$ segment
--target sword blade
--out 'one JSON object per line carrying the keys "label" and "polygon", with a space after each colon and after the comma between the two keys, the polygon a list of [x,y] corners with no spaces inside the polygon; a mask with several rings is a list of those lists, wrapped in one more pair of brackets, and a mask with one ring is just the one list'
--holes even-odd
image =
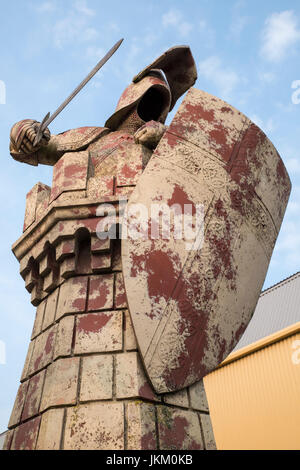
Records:
{"label": "sword blade", "polygon": [[33,146],[38,144],[42,136],[43,132],[49,125],[73,99],[81,90],[102,67],[118,49],[123,41],[123,39],[120,39],[107,53],[97,64],[91,71],[88,75],[75,89],[57,109],[51,116],[47,115],[43,120],[39,127]]}

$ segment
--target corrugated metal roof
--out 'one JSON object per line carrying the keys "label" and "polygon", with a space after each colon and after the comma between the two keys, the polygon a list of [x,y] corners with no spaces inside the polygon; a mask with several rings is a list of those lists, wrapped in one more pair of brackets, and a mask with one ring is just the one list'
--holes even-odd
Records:
{"label": "corrugated metal roof", "polygon": [[234,350],[235,351],[291,325],[300,321],[300,272],[299,272],[269,288],[262,292],[259,299],[253,316],[244,334],[237,345]]}

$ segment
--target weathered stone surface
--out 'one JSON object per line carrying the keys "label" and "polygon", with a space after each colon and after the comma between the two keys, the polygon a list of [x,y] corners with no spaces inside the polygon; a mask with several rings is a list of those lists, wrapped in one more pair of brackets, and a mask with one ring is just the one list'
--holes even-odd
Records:
{"label": "weathered stone surface", "polygon": [[51,266],[49,254],[48,250],[47,250],[39,261],[39,275],[43,277],[47,276],[51,271]]}
{"label": "weathered stone surface", "polygon": [[56,338],[54,350],[54,354],[53,359],[55,360],[61,356],[67,356],[71,355],[72,349],[72,345],[75,319],[73,315],[67,316],[61,319],[58,325],[57,335]]}
{"label": "weathered stone surface", "polygon": [[51,293],[58,285],[58,279],[53,269],[45,277],[43,280],[43,295],[47,295],[47,293]]}
{"label": "weathered stone surface", "polygon": [[25,288],[26,288],[28,292],[32,292],[33,288],[34,289],[37,279],[37,275],[31,267],[30,269],[25,276]]}
{"label": "weathered stone surface", "polygon": [[91,255],[91,269],[93,273],[106,272],[111,268],[111,254],[109,253],[96,253]]}
{"label": "weathered stone surface", "polygon": [[71,313],[83,312],[85,311],[87,292],[88,276],[84,276],[82,277],[76,277],[69,279],[65,282],[64,282],[60,288],[60,292],[58,302],[56,316],[56,320],[60,318],[66,314]]}
{"label": "weathered stone surface", "polygon": [[124,337],[125,347],[126,351],[137,350],[137,344],[134,331],[133,328],[131,319],[128,311],[127,309],[124,313]]}
{"label": "weathered stone surface", "polygon": [[134,189],[135,186],[121,186],[116,188],[116,195],[122,196],[126,196],[129,197],[132,193]]}
{"label": "weathered stone surface", "polygon": [[29,345],[29,346],[26,357],[25,362],[23,369],[21,378],[21,382],[28,378],[29,374],[29,370],[30,362],[32,357],[33,349],[34,351],[35,340],[32,340]]}
{"label": "weathered stone surface", "polygon": [[57,409],[53,409],[49,410],[42,415],[42,419],[41,421],[36,450],[59,450],[62,432],[63,424],[64,413],[64,409],[61,408]]}
{"label": "weathered stone surface", "polygon": [[29,374],[33,374],[33,373],[37,372],[46,366],[52,361],[54,348],[57,325],[55,325],[39,335],[35,340],[34,350],[30,361]]}
{"label": "weathered stone surface", "polygon": [[86,192],[85,190],[81,190],[75,191],[71,190],[73,191],[67,191],[62,193],[58,196],[56,200],[61,204],[72,204],[70,203],[75,202],[79,199],[87,198],[86,197]]}
{"label": "weathered stone surface", "polygon": [[75,354],[119,351],[123,349],[122,330],[122,312],[116,311],[111,311],[109,312],[101,312],[79,315],[77,319],[74,352]]}
{"label": "weathered stone surface", "polygon": [[46,304],[46,300],[45,300],[40,303],[36,310],[36,315],[32,333],[31,339],[33,339],[41,332],[43,323],[44,315]]}
{"label": "weathered stone surface", "polygon": [[36,213],[40,205],[43,205],[44,201],[48,204],[51,188],[48,186],[41,183],[37,183],[29,192],[26,197],[26,204],[24,224],[23,231],[27,230],[36,220]]}
{"label": "weathered stone surface", "polygon": [[53,293],[51,293],[47,299],[46,303],[44,319],[43,324],[43,329],[45,329],[53,323],[55,319],[56,310],[57,302],[59,292],[59,288],[55,289]]}
{"label": "weathered stone surface", "polygon": [[7,431],[3,447],[3,450],[9,450],[11,449],[12,439],[13,441],[14,430],[10,430],[8,431]]}
{"label": "weathered stone surface", "polygon": [[116,187],[129,186],[136,185],[139,177],[142,173],[143,167],[143,152],[145,156],[149,153],[148,149],[139,145],[132,143],[129,150],[128,144],[124,147],[120,146],[118,150],[119,154],[118,169],[116,179]]}
{"label": "weathered stone surface", "polygon": [[82,361],[81,386],[80,387],[80,401],[82,402],[86,401],[112,399],[113,394],[113,355],[104,355],[84,357]]}
{"label": "weathered stone surface", "polygon": [[158,406],[157,410],[158,416],[158,423],[159,435],[160,449],[165,450],[201,450],[204,448],[201,435],[199,420],[196,412],[184,410],[178,410],[174,408],[163,406]]}
{"label": "weathered stone surface", "polygon": [[207,412],[209,411],[207,399],[205,390],[203,380],[201,381],[196,383],[190,387],[189,388],[190,399],[192,408],[197,410]]}
{"label": "weathered stone surface", "polygon": [[20,385],[18,390],[14,405],[10,418],[9,422],[8,427],[11,427],[19,423],[21,419],[21,416],[26,397],[26,395],[28,387],[28,380]]}
{"label": "weathered stone surface", "polygon": [[31,294],[31,302],[34,307],[37,307],[42,300],[46,297],[46,293],[42,291],[42,285],[39,278],[35,284],[32,289]]}
{"label": "weathered stone surface", "polygon": [[189,402],[188,398],[187,389],[184,389],[177,392],[164,395],[164,399],[165,403],[171,404],[177,406],[187,408],[189,407]]}
{"label": "weathered stone surface", "polygon": [[123,274],[121,273],[117,273],[116,276],[115,283],[116,281],[115,292],[115,308],[127,308],[127,302],[124,284],[123,278]]}
{"label": "weathered stone surface", "polygon": [[57,244],[55,249],[56,251],[56,260],[57,262],[61,262],[66,257],[75,255],[75,239],[73,238],[66,240],[62,240],[58,245]]}
{"label": "weathered stone surface", "polygon": [[79,371],[79,358],[71,358],[60,359],[50,365],[47,370],[43,394],[41,404],[41,412],[52,406],[67,405],[75,404],[77,396],[77,387]]}
{"label": "weathered stone surface", "polygon": [[107,196],[112,196],[114,193],[114,177],[112,176],[103,176],[101,179],[93,177],[89,178],[88,183],[88,197],[92,198],[97,199]]}
{"label": "weathered stone surface", "polygon": [[153,391],[146,377],[137,352],[129,352],[122,354],[116,356],[116,394],[117,398],[131,398],[138,397],[160,402],[160,398]]}
{"label": "weathered stone surface", "polygon": [[21,425],[15,429],[12,443],[11,450],[35,450],[41,417],[39,416]]}
{"label": "weathered stone surface", "polygon": [[127,450],[153,450],[157,449],[156,426],[155,408],[153,404],[134,402],[127,404]]}
{"label": "weathered stone surface", "polygon": [[[87,229],[92,235],[96,235],[98,225],[100,218],[96,216],[97,208],[97,204],[94,199],[85,199],[83,205],[83,201],[79,199],[68,203],[62,203],[57,201],[51,205],[44,215],[45,216],[39,225],[33,227],[30,232],[30,236],[24,234],[13,246],[13,251],[17,258],[21,263],[21,273],[23,277],[26,273],[26,269],[31,256],[36,260],[41,258],[45,252],[47,242],[54,247],[63,239],[68,239],[73,238],[76,231],[81,228]],[[116,205],[117,198],[114,196],[106,202]]]}
{"label": "weathered stone surface", "polygon": [[30,379],[27,391],[26,398],[22,414],[22,422],[38,414],[39,410],[44,381],[46,371],[44,370],[39,373],[35,375]]}
{"label": "weathered stone surface", "polygon": [[107,238],[103,240],[99,239],[97,235],[92,235],[91,238],[91,252],[95,254],[98,253],[98,254],[108,252],[111,250],[112,241],[108,238]]}
{"label": "weathered stone surface", "polygon": [[106,275],[92,276],[90,278],[89,292],[88,301],[88,311],[107,310],[113,308],[113,296],[114,282],[114,278],[113,274],[104,274]]}
{"label": "weathered stone surface", "polygon": [[215,439],[214,437],[212,425],[210,417],[208,414],[201,414],[203,413],[199,414],[203,433],[205,445],[205,449],[208,450],[215,450],[216,448]]}
{"label": "weathered stone surface", "polygon": [[76,272],[76,260],[75,256],[71,256],[73,257],[69,257],[62,260],[60,264],[60,275],[63,277],[61,278],[67,279],[73,276],[75,276]]}
{"label": "weathered stone surface", "polygon": [[[128,202],[128,224],[139,224],[134,204],[142,205],[151,217],[147,227],[137,226],[140,236],[130,235],[122,240],[122,262],[128,305],[144,364],[153,386],[158,393],[177,391],[200,380],[224,360],[239,340],[250,320],[261,290],[290,192],[290,182],[283,164],[275,148],[259,128],[240,112],[223,101],[193,87],[187,94],[168,129],[160,141]],[[204,236],[197,239],[196,234],[178,236],[178,216],[184,213],[188,204],[191,210],[190,225],[196,224],[196,212],[198,207],[198,236],[204,225]],[[162,223],[159,214],[153,217],[153,205],[162,203],[175,215],[167,220],[170,233],[165,236],[161,233]]]}
{"label": "weathered stone surface", "polygon": [[88,404],[70,408],[67,409],[67,415],[66,428],[64,442],[64,449],[69,450],[124,450],[124,405],[121,403],[90,403]]}
{"label": "weathered stone surface", "polygon": [[83,151],[81,152],[75,152],[65,153],[54,166],[53,171],[53,177],[50,201],[51,202],[64,192],[69,191],[86,190],[89,165],[89,156],[88,152]]}
{"label": "weathered stone surface", "polygon": [[112,271],[116,272],[117,271],[122,271],[121,251],[121,240],[117,240],[119,239],[113,241],[113,247],[112,266]]}

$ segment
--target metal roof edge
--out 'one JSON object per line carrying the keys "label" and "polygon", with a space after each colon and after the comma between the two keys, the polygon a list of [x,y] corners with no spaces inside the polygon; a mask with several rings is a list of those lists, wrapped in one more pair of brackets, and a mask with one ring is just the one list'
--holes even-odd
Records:
{"label": "metal roof edge", "polygon": [[300,271],[298,271],[290,276],[269,287],[261,292],[260,297],[261,297],[267,294],[272,291],[277,289],[283,285],[289,282],[290,282],[296,278],[300,275]]}
{"label": "metal roof edge", "polygon": [[285,328],[248,345],[242,348],[237,351],[230,354],[215,370],[219,369],[245,357],[257,351],[265,348],[288,337],[300,332],[300,322],[298,322]]}

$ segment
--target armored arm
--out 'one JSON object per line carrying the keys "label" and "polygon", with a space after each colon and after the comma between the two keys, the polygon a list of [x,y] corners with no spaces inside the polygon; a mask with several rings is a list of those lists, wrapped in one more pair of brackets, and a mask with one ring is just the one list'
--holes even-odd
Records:
{"label": "armored arm", "polygon": [[35,120],[27,119],[17,123],[12,127],[10,135],[10,154],[15,160],[35,166],[42,164],[53,166],[63,154],[58,148],[55,136],[51,136],[49,129],[46,129],[38,146],[34,147],[33,144],[39,123]]}
{"label": "armored arm", "polygon": [[67,152],[74,152],[84,150],[93,142],[102,136],[110,132],[110,129],[99,127],[84,127],[67,131],[57,135],[50,135],[50,132],[47,128],[44,132],[43,137],[38,147],[34,147],[33,144],[36,134],[36,130],[39,123],[36,121],[26,119],[17,123],[12,127],[10,137],[10,154],[15,160],[35,166],[41,164],[53,166]]}

